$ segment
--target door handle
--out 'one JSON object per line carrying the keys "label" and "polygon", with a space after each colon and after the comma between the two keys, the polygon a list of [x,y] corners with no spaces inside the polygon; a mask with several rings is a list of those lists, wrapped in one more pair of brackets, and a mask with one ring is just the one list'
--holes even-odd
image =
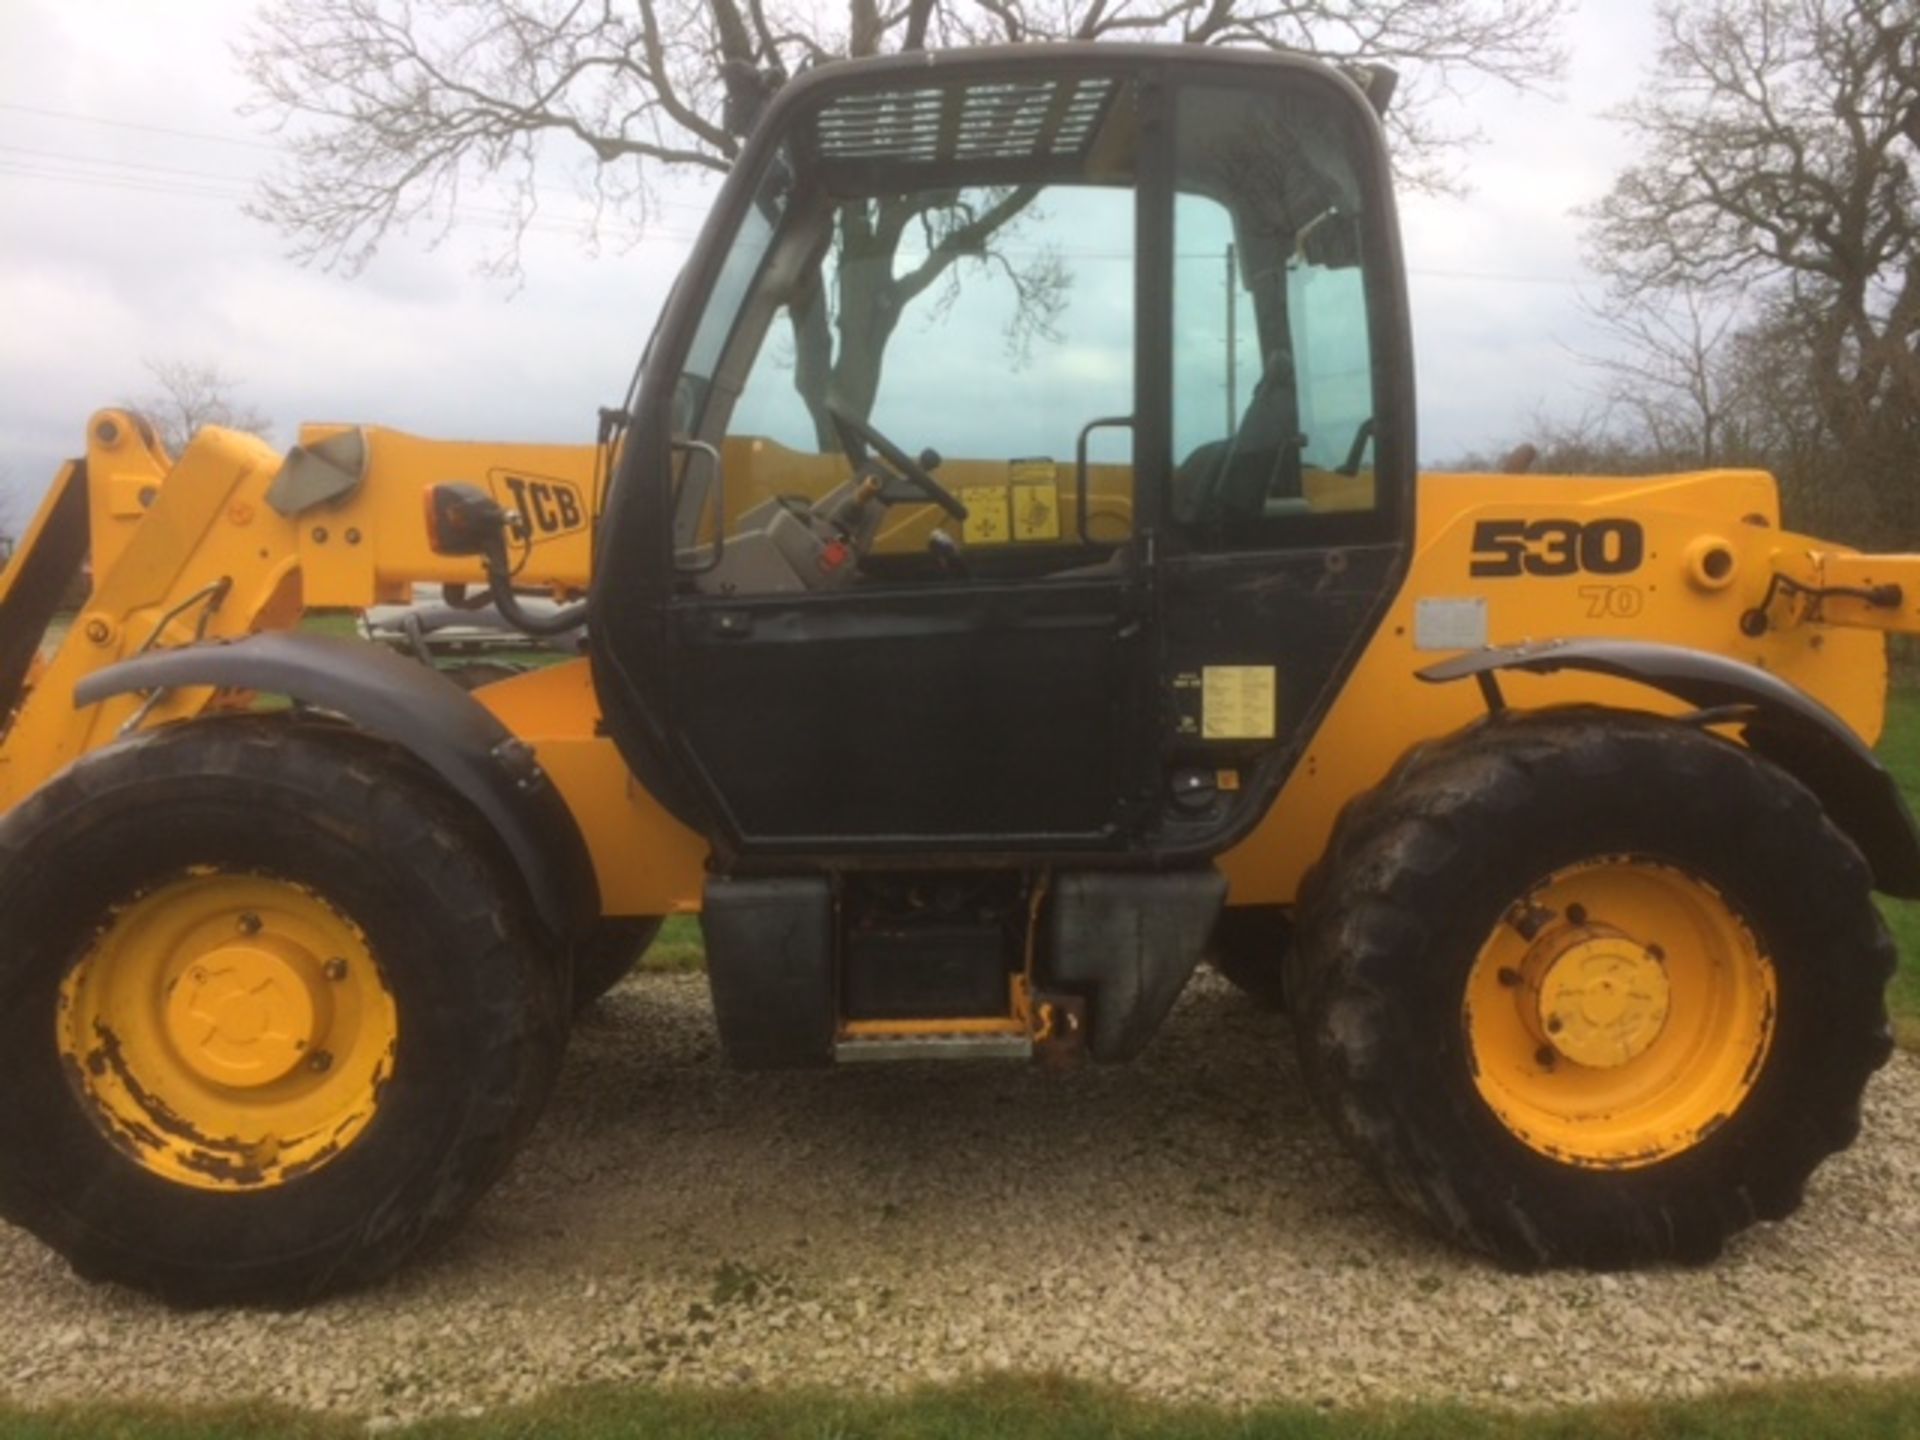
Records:
{"label": "door handle", "polygon": [[[704,441],[687,439],[670,441],[671,452],[688,454],[689,458],[682,470],[679,485],[674,489],[675,569],[682,574],[704,574],[716,568],[721,562],[725,545],[726,511],[723,461],[719,449]],[[687,521],[689,532],[682,547],[679,531],[682,517],[679,512],[685,497],[684,491],[692,478],[693,456],[706,456],[712,464],[712,481],[709,494],[700,496],[696,507]],[[715,515],[713,542],[705,559],[686,564],[680,558],[682,554],[695,550],[699,523],[710,501]]]}
{"label": "door handle", "polygon": [[1089,545],[1093,543],[1088,532],[1087,513],[1089,500],[1088,453],[1091,436],[1100,429],[1113,428],[1133,429],[1135,422],[1132,416],[1117,416],[1094,419],[1084,426],[1077,436],[1075,450],[1076,524],[1081,543]]}

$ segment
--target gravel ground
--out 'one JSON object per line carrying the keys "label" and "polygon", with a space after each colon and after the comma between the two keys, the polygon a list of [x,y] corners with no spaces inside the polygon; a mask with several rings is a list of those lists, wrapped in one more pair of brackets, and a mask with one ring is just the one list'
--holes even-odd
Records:
{"label": "gravel ground", "polygon": [[1029,1067],[885,1067],[792,1075],[737,1075],[720,1067],[701,977],[646,977],[627,984],[581,1021],[559,1093],[527,1152],[452,1247],[380,1289],[301,1313],[174,1313],[132,1294],[84,1285],[27,1235],[0,1227],[0,1393],[28,1403],[95,1397],[212,1400],[250,1395],[377,1418],[485,1408],[565,1385],[598,1380],[887,1387],[1005,1367],[1064,1372],[1174,1398],[1320,1402],[1449,1397],[1541,1404],[1690,1392],[1749,1379],[1915,1372],[1920,1331],[1920,1058],[1901,1054],[1875,1083],[1864,1141],[1819,1172],[1800,1217],[1748,1233],[1710,1270],[1515,1278],[1440,1246],[1404,1220],[1329,1136],[1299,1091],[1284,1020],[1257,1013],[1210,975],[1195,984],[1146,1058],[1130,1067],[1052,1075]]}

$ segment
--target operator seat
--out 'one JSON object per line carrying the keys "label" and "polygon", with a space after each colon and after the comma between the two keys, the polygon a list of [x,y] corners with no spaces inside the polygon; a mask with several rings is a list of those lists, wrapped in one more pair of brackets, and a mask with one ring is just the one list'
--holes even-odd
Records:
{"label": "operator seat", "polygon": [[1289,350],[1274,350],[1251,396],[1239,426],[1230,437],[1199,446],[1177,467],[1173,480],[1173,511],[1180,523],[1202,529],[1225,529],[1237,522],[1262,519],[1269,499],[1297,500],[1302,494],[1299,435],[1294,410],[1294,366]]}

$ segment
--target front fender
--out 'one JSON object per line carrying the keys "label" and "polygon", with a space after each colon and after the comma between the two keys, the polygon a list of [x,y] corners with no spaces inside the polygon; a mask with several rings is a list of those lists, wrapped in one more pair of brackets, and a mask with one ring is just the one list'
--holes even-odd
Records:
{"label": "front fender", "polygon": [[589,852],[570,811],[528,747],[483,706],[440,673],[383,647],[352,640],[299,632],[266,632],[238,639],[152,651],[94,672],[75,686],[75,707],[85,707],[119,694],[203,685],[283,695],[296,703],[342,716],[359,729],[401,746],[427,766],[490,823],[519,869],[542,921],[559,937],[579,936],[600,912]]}
{"label": "front fender", "polygon": [[1643,684],[1705,710],[1737,709],[1727,720],[1741,724],[1743,743],[1796,777],[1819,797],[1834,822],[1855,842],[1872,866],[1877,889],[1902,897],[1920,899],[1920,836],[1912,813],[1895,780],[1855,732],[1822,703],[1772,673],[1710,652],[1656,643],[1593,638],[1548,641],[1467,653],[1419,670],[1419,678],[1432,684],[1484,677],[1483,684],[1504,669],[1540,674],[1566,669],[1599,673]]}

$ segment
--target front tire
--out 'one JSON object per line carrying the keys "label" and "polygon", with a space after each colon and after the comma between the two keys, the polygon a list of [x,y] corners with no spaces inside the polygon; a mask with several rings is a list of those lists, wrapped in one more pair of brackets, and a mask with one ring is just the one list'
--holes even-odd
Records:
{"label": "front tire", "polygon": [[1862,857],[1801,784],[1744,748],[1690,727],[1646,716],[1579,709],[1497,720],[1417,753],[1378,791],[1351,806],[1305,890],[1290,987],[1306,1079],[1338,1131],[1387,1186],[1444,1234],[1517,1267],[1569,1264],[1600,1268],[1709,1259],[1751,1222],[1791,1214],[1813,1169],[1856,1136],[1864,1086],[1892,1048],[1883,995],[1895,961]]}
{"label": "front tire", "polygon": [[527,900],[484,823],[403,753],[333,725],[249,718],[188,722],[89,754],[0,821],[0,1094],[0,1213],[42,1237],[85,1276],[122,1282],[179,1303],[296,1303],[373,1280],[448,1234],[501,1171],[538,1113],[558,1065],[566,1034],[567,977],[534,927]]}

